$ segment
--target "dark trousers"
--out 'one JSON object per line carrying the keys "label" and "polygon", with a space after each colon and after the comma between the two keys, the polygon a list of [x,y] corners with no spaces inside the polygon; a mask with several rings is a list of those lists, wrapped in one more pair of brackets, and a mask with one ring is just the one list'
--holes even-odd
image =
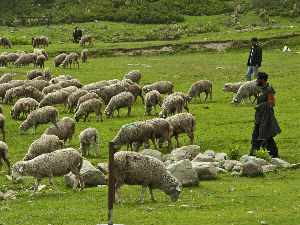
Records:
{"label": "dark trousers", "polygon": [[273,137],[265,140],[258,140],[259,134],[259,124],[255,124],[252,135],[252,142],[251,140],[252,147],[250,151],[250,155],[254,155],[254,151],[260,149],[260,147],[266,148],[270,155],[270,156],[277,157],[278,157],[278,149],[274,140]]}

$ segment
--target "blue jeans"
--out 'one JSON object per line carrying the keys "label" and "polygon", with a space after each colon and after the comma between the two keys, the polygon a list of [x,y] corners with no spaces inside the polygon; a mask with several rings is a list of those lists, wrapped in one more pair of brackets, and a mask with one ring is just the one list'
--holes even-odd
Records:
{"label": "blue jeans", "polygon": [[251,81],[251,74],[254,73],[254,74],[255,79],[258,72],[259,72],[258,69],[259,67],[256,68],[256,66],[248,66],[248,69],[246,77],[247,77],[247,81]]}

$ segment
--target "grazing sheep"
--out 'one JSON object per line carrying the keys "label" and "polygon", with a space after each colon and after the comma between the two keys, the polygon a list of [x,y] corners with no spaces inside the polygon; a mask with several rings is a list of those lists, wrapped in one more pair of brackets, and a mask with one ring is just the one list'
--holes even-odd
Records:
{"label": "grazing sheep", "polygon": [[75,62],[76,62],[78,66],[78,70],[79,68],[78,55],[75,53],[72,53],[68,54],[62,63],[63,68],[68,67],[69,64],[71,69],[72,62],[73,64],[74,69],[75,67]]}
{"label": "grazing sheep", "polygon": [[0,55],[0,67],[7,67],[8,61],[8,57],[5,55]]}
{"label": "grazing sheep", "polygon": [[67,80],[59,81],[58,84],[63,88],[69,87],[70,86],[74,86],[78,88],[82,88],[83,86],[81,82],[79,80],[75,79],[70,79],[72,80]]}
{"label": "grazing sheep", "polygon": [[41,102],[43,99],[45,95],[40,91],[35,88],[36,87],[31,86],[27,86],[25,89],[25,96],[28,97],[35,99],[37,102]]}
{"label": "grazing sheep", "polygon": [[79,98],[77,104],[75,112],[78,111],[80,105],[84,102],[91,99],[98,99],[98,95],[95,93],[88,93]]}
{"label": "grazing sheep", "polygon": [[1,37],[0,40],[0,45],[1,45],[5,48],[12,48],[12,45],[10,40],[6,37]]}
{"label": "grazing sheep", "polygon": [[72,79],[72,76],[70,75],[59,75],[58,77],[54,78],[53,77],[50,81],[51,84],[55,84],[61,82],[59,81],[70,80]]}
{"label": "grazing sheep", "polygon": [[241,88],[239,87],[245,83],[246,82],[239,82],[235,83],[228,83],[224,84],[224,86],[223,91],[226,92],[232,92],[236,94],[237,93],[239,88]]}
{"label": "grazing sheep", "polygon": [[101,116],[101,122],[103,121],[102,116],[101,107],[102,109],[102,104],[101,100],[93,98],[94,99],[90,99],[80,104],[80,105],[74,116],[77,122],[78,122],[81,117],[84,116],[85,116],[84,121],[85,123],[87,117],[89,122],[90,122],[89,113],[94,112],[96,113],[97,120],[95,121],[98,122],[99,120],[99,113]]}
{"label": "grazing sheep", "polygon": [[67,55],[66,53],[64,53],[57,55],[54,59],[54,63],[55,67],[59,67],[59,65],[61,65],[65,59]]}
{"label": "grazing sheep", "polygon": [[14,87],[7,90],[5,94],[4,101],[5,104],[13,104],[14,99],[19,99],[17,98],[24,97],[26,95],[25,88],[26,86],[24,85],[22,86]]}
{"label": "grazing sheep", "polygon": [[18,67],[29,65],[31,63],[33,63],[34,68],[36,64],[37,56],[33,53],[29,53],[27,54],[22,54],[14,64],[16,68],[20,68]]}
{"label": "grazing sheep", "polygon": [[37,190],[41,180],[45,177],[48,177],[51,184],[57,193],[59,193],[59,191],[53,182],[53,177],[58,177],[66,174],[71,171],[76,177],[73,187],[73,191],[76,191],[77,186],[79,180],[80,182],[81,191],[84,187],[82,175],[80,173],[81,167],[82,169],[83,160],[82,156],[74,149],[64,149],[62,150],[58,150],[53,152],[40,155],[31,160],[27,161],[19,161],[13,165],[12,178],[13,182],[17,183],[21,181],[21,176],[31,176],[36,178],[35,187],[33,193],[29,196],[33,196]]}
{"label": "grazing sheep", "polygon": [[8,175],[12,174],[11,173],[10,168],[10,163],[8,153],[8,148],[7,144],[1,141],[0,142],[0,172],[2,168],[2,162],[1,158],[2,159],[6,162],[8,169]]}
{"label": "grazing sheep", "polygon": [[10,73],[6,73],[0,77],[0,84],[5,83],[7,83],[11,81],[12,79],[12,75]]}
{"label": "grazing sheep", "polygon": [[115,171],[115,185],[117,198],[119,203],[123,204],[120,188],[124,183],[130,185],[142,185],[142,189],[140,199],[140,203],[143,203],[144,192],[148,186],[149,188],[152,202],[156,202],[156,201],[153,195],[153,189],[159,189],[163,191],[168,195],[170,195],[172,202],[178,201],[182,186],[180,182],[172,175],[167,170],[165,166],[162,162],[155,158],[139,154],[134,152],[122,151],[123,152],[118,152],[114,155]]}
{"label": "grazing sheep", "polygon": [[64,104],[64,107],[62,111],[63,113],[65,109],[66,109],[68,101],[69,93],[65,91],[60,90],[53,92],[47,94],[39,104],[39,108],[43,108],[41,107],[47,106],[59,104]]}
{"label": "grazing sheep", "polygon": [[3,136],[2,140],[3,140],[4,143],[5,141],[6,127],[6,117],[5,119],[4,115],[0,114],[0,128],[2,132]]}
{"label": "grazing sheep", "polygon": [[44,70],[44,76],[46,81],[50,81],[52,78],[52,72],[50,68],[51,67],[46,67]]}
{"label": "grazing sheep", "polygon": [[80,41],[80,46],[85,46],[85,42],[88,42],[90,47],[91,44],[93,48],[92,36],[90,35],[86,35],[82,37]]}
{"label": "grazing sheep", "polygon": [[10,88],[11,90],[14,86],[12,84],[8,83],[1,83],[0,86],[0,96],[2,100],[2,104],[4,102],[4,98],[7,90],[8,91]]}
{"label": "grazing sheep", "polygon": [[27,72],[27,80],[33,80],[35,78],[39,76],[43,76],[43,74],[41,70],[35,69],[36,70],[31,70]]}
{"label": "grazing sheep", "polygon": [[144,103],[144,99],[142,89],[140,85],[136,84],[128,84],[130,85],[125,85],[125,89],[127,92],[131,92],[133,95],[136,102],[137,96],[140,96],[142,100],[142,104],[146,104]]}
{"label": "grazing sheep", "polygon": [[42,92],[44,95],[48,95],[47,94],[52,92],[55,91],[62,89],[62,87],[58,84],[52,84],[48,86],[43,88]]}
{"label": "grazing sheep", "polygon": [[40,67],[40,68],[44,68],[44,64],[46,60],[46,57],[44,55],[41,55],[37,56],[36,64],[35,67],[41,66]]}
{"label": "grazing sheep", "polygon": [[128,107],[127,116],[130,116],[131,108],[134,102],[134,96],[129,92],[121,92],[120,94],[113,96],[109,102],[110,103],[106,106],[104,114],[108,116],[108,118],[112,118],[115,110],[117,110],[118,114],[117,116],[119,117],[119,109]]}
{"label": "grazing sheep", "polygon": [[69,113],[73,112],[73,109],[77,104],[79,100],[79,98],[87,94],[89,92],[85,90],[77,90],[77,91],[70,94],[68,98],[68,111]]}
{"label": "grazing sheep", "polygon": [[40,45],[45,47],[45,46],[49,47],[48,46],[50,43],[47,37],[43,36],[39,37],[35,37],[33,40],[33,44],[32,42],[33,45],[33,48],[37,48],[35,47],[39,48]]}
{"label": "grazing sheep", "polygon": [[34,52],[32,52],[38,56],[43,55],[44,55],[47,61],[48,57],[48,56],[45,50],[43,49],[34,49]]}
{"label": "grazing sheep", "polygon": [[138,70],[133,70],[131,71],[127,74],[124,76],[123,80],[125,79],[129,79],[133,82],[136,82],[138,85],[141,79],[141,72]]}
{"label": "grazing sheep", "polygon": [[[173,137],[174,135],[177,142],[177,147],[179,147],[178,135],[182,133],[186,133],[189,137],[191,146],[193,144],[194,136],[193,132],[195,131],[196,127],[196,122],[195,118],[192,114],[188,113],[179,113],[179,114],[169,117],[166,119],[173,127]],[[159,145],[161,148],[163,141],[165,140],[161,139],[159,141]]]}
{"label": "grazing sheep", "polygon": [[69,142],[68,145],[70,145],[72,138],[72,137],[75,132],[75,123],[73,119],[68,117],[64,117],[58,121],[57,122],[56,124],[51,126],[46,129],[43,135],[45,134],[48,135],[56,135],[59,139],[64,141],[64,144],[69,138]]}
{"label": "grazing sheep", "polygon": [[108,104],[112,97],[122,92],[126,91],[125,86],[123,84],[119,83],[116,83],[109,86],[105,86],[99,89],[91,91],[95,93],[104,101],[105,105],[109,105]]}
{"label": "grazing sheep", "polygon": [[14,64],[15,60],[16,62],[17,60],[20,56],[20,54],[14,53],[10,53],[7,55],[8,63],[10,63]]}
{"label": "grazing sheep", "polygon": [[95,151],[95,155],[97,156],[99,155],[98,150],[98,131],[94,128],[87,128],[80,133],[79,138],[80,146],[79,150],[83,151],[82,152],[82,156],[86,156],[86,150],[89,156],[89,151],[91,143],[94,147]]}
{"label": "grazing sheep", "polygon": [[83,86],[82,90],[83,89],[89,91],[99,89],[105,86],[108,86],[118,82],[120,81],[117,79],[113,79],[115,80],[101,81],[93,83]]}
{"label": "grazing sheep", "polygon": [[163,104],[161,108],[162,109],[160,113],[159,112],[159,117],[163,118],[167,118],[170,114],[174,116],[177,110],[179,114],[180,112],[181,114],[184,103],[184,99],[179,95],[174,95],[170,97],[168,97],[165,101],[164,99]]}
{"label": "grazing sheep", "polygon": [[9,89],[5,92],[4,102],[3,100],[4,104],[13,104],[13,94],[14,88],[11,88]]}
{"label": "grazing sheep", "polygon": [[86,62],[87,62],[88,56],[88,51],[89,50],[85,49],[81,51],[81,59],[83,63]]}
{"label": "grazing sheep", "polygon": [[42,91],[44,87],[46,87],[50,85],[50,83],[44,80],[29,80],[25,82],[27,83],[26,84],[35,88],[39,91]]}
{"label": "grazing sheep", "polygon": [[144,115],[148,114],[149,116],[153,106],[154,109],[154,114],[152,115],[156,115],[156,107],[157,103],[161,108],[162,106],[161,97],[160,93],[156,90],[151,90],[153,91],[148,92],[145,97],[145,111]]}
{"label": "grazing sheep", "polygon": [[[253,104],[256,99],[258,95],[261,90],[261,87],[258,86],[256,80],[252,80],[254,81],[248,81],[243,84],[238,90],[232,101],[232,102],[236,107],[243,99],[243,105],[245,106],[246,99],[249,98],[250,102],[250,104]],[[252,103],[250,97],[253,96],[255,97],[253,101]]]}
{"label": "grazing sheep", "polygon": [[184,101],[183,106],[186,110],[188,113],[189,111],[188,104],[189,100],[188,102],[188,97],[185,93],[181,92],[175,92],[169,95],[164,98],[163,103],[168,100],[168,98],[172,97],[173,96],[180,96],[182,97]]}
{"label": "grazing sheep", "polygon": [[23,159],[23,161],[27,161],[32,159],[40,155],[47,153],[53,152],[61,148],[62,150],[64,147],[64,143],[55,135],[42,135],[41,138],[40,138],[36,140],[31,144],[27,153]]}
{"label": "grazing sheep", "polygon": [[188,102],[189,102],[195,97],[194,102],[196,102],[197,95],[199,98],[201,103],[201,99],[200,94],[201,92],[205,92],[206,98],[205,96],[205,101],[207,100],[208,96],[209,93],[210,95],[210,100],[212,100],[212,83],[208,80],[200,80],[192,85],[187,95],[188,95]]}
{"label": "grazing sheep", "polygon": [[[133,150],[132,145],[134,142],[138,145],[135,146],[140,146],[143,144],[149,146],[149,139],[151,139],[156,150],[157,148],[155,142],[155,135],[153,126],[145,121],[139,121],[131,123],[122,126],[117,134],[112,141],[115,145],[115,149],[119,150],[120,149],[122,145],[126,145],[128,151],[129,145],[132,151]],[[138,151],[138,147],[134,150]]]}
{"label": "grazing sheep", "polygon": [[69,95],[72,93],[77,91],[79,89],[77,87],[73,86],[67,86],[69,87],[62,88],[61,91],[65,91],[68,92]]}
{"label": "grazing sheep", "polygon": [[27,82],[24,80],[10,80],[8,83],[12,84],[14,87],[21,86],[25,84]]}
{"label": "grazing sheep", "polygon": [[17,119],[19,119],[20,113],[23,113],[23,116],[25,113],[26,117],[27,117],[29,113],[37,108],[39,104],[38,103],[35,99],[29,98],[20,98],[15,104],[11,110],[11,114],[12,118]]}
{"label": "grazing sheep", "polygon": [[152,90],[156,90],[161,94],[169,94],[173,93],[174,86],[172,82],[168,81],[159,81],[161,82],[157,82],[150,85],[145,85],[142,90],[143,90],[143,94],[144,92],[145,94]]}
{"label": "grazing sheep", "polygon": [[37,126],[40,124],[45,124],[51,122],[55,125],[56,125],[56,118],[58,117],[59,113],[57,109],[55,107],[51,106],[45,106],[45,107],[32,111],[27,117],[27,119],[21,124],[19,128],[21,132],[21,134],[23,134],[31,127],[32,127],[32,131],[31,134],[34,133],[36,133]]}

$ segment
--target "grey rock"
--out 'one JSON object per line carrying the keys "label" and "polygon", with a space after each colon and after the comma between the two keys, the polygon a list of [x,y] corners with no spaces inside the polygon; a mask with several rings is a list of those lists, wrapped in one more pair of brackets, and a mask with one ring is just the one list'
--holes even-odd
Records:
{"label": "grey rock", "polygon": [[224,169],[219,167],[215,167],[217,168],[217,172],[220,173],[226,173],[228,172]]}
{"label": "grey rock", "polygon": [[276,170],[277,166],[272,164],[268,165],[266,165],[262,166],[262,169],[264,173],[268,172],[272,172]]}
{"label": "grey rock", "polygon": [[232,171],[230,175],[233,176],[239,176],[241,174],[239,172],[235,171],[233,171],[233,173]]}
{"label": "grey rock", "polygon": [[195,167],[194,168],[196,171],[198,175],[199,180],[213,180],[218,178],[217,172],[217,168],[215,166],[203,165],[205,166]]}
{"label": "grey rock", "polygon": [[107,175],[108,173],[108,163],[99,163],[96,168],[101,171],[104,175]]}
{"label": "grey rock", "polygon": [[4,198],[4,193],[0,191],[0,200],[3,200]]}
{"label": "grey rock", "polygon": [[192,161],[192,167],[196,169],[197,168],[205,166],[212,167],[216,167],[216,164],[213,162],[196,162]]}
{"label": "grey rock", "polygon": [[182,185],[187,185],[185,186],[194,185],[198,185],[199,181],[199,179],[196,171],[192,166],[192,164],[190,160],[186,159],[174,163],[168,166],[167,165],[167,170],[174,176],[177,178]]}
{"label": "grey rock", "polygon": [[211,150],[206,150],[204,153],[204,155],[209,156],[207,157],[215,158],[215,152]]}
{"label": "grey rock", "polygon": [[16,193],[16,192],[12,190],[9,190],[4,194],[3,199],[14,198],[14,196]]}
{"label": "grey rock", "polygon": [[191,161],[196,162],[214,162],[215,160],[214,158],[207,156],[201,153],[200,153]]}
{"label": "grey rock", "polygon": [[271,161],[272,164],[277,166],[279,168],[287,168],[291,167],[291,164],[281,159],[277,158],[272,158]]}
{"label": "grey rock", "polygon": [[250,176],[254,177],[263,175],[263,171],[262,166],[256,163],[251,162],[247,162],[247,163],[243,165],[241,170],[241,174],[245,176]]}
{"label": "grey rock", "polygon": [[232,170],[233,171],[240,172],[242,167],[242,165],[235,165]]}
{"label": "grey rock", "polygon": [[171,164],[176,162],[176,157],[170,154],[166,155],[162,158],[162,159],[164,163],[165,166],[167,166]]}
{"label": "grey rock", "polygon": [[227,154],[225,153],[216,153],[215,156],[215,160],[218,161],[222,162],[226,160]]}
{"label": "grey rock", "polygon": [[259,158],[255,158],[257,157],[247,155],[243,155],[240,159],[241,162],[244,163],[251,162],[256,163],[262,166],[267,164],[266,161],[266,160]]}
{"label": "grey rock", "polygon": [[235,160],[225,160],[225,161],[222,166],[222,168],[224,168],[226,170],[231,171],[235,165],[241,165],[241,163],[239,161]]}
{"label": "grey rock", "polygon": [[140,154],[150,156],[159,160],[162,161],[162,153],[160,151],[156,150],[149,149],[145,149],[139,152]]}
{"label": "grey rock", "polygon": [[[102,172],[98,169],[97,169],[88,161],[87,160],[83,160],[83,165],[80,171],[81,174],[83,178],[84,184],[87,186],[94,186],[101,185],[105,184],[105,177]],[[64,176],[66,182],[68,186],[73,186],[76,176],[71,172]]]}
{"label": "grey rock", "polygon": [[173,150],[172,149],[171,155],[175,157],[175,161],[178,161],[186,159],[192,160],[193,159],[200,153],[200,146],[194,145],[191,145],[187,146],[182,146],[181,148],[177,148]]}

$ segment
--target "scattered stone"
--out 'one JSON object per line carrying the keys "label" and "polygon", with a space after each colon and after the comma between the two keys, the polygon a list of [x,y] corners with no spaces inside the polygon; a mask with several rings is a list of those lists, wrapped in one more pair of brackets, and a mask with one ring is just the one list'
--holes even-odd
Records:
{"label": "scattered stone", "polygon": [[255,212],[253,211],[247,211],[247,213],[251,214]]}
{"label": "scattered stone", "polygon": [[9,207],[2,207],[1,206],[0,211],[7,211],[7,210],[11,211],[13,209]]}
{"label": "scattered stone", "polygon": [[225,161],[222,166],[225,170],[231,171],[235,165],[241,165],[241,163],[239,161],[235,160],[225,160]]}
{"label": "scattered stone", "polygon": [[213,158],[208,156],[201,153],[200,153],[191,161],[194,162],[213,162],[216,160]]}
{"label": "scattered stone", "polygon": [[204,155],[212,158],[215,158],[215,152],[211,150],[206,150],[204,153]]}
{"label": "scattered stone", "polygon": [[228,172],[224,169],[219,167],[215,167],[217,168],[217,172],[220,173],[226,173]]}
{"label": "scattered stone", "polygon": [[227,154],[225,153],[216,153],[215,156],[215,160],[218,161],[222,162],[226,160]]}
{"label": "scattered stone", "polygon": [[271,161],[272,164],[277,166],[277,168],[287,168],[291,167],[291,164],[281,159],[277,158],[272,158]]}
{"label": "scattered stone", "polygon": [[9,175],[5,175],[5,176],[8,180],[12,181],[12,177]]}
{"label": "scattered stone", "polygon": [[139,152],[140,154],[150,156],[159,160],[162,161],[162,153],[160,151],[156,150],[149,149],[145,149]]}
{"label": "scattered stone", "polygon": [[45,185],[39,185],[38,187],[38,191],[40,191],[47,186]]}
{"label": "scattered stone", "polygon": [[[87,160],[83,160],[83,164],[81,169],[80,171],[82,175],[85,186],[93,186],[102,185],[106,183],[105,181],[105,177],[101,171],[97,169]],[[74,182],[75,182],[76,176],[71,172],[64,176],[66,182],[68,186],[73,186]]]}
{"label": "scattered stone", "polygon": [[215,166],[203,165],[204,166],[197,167],[193,167],[196,171],[198,175],[199,180],[213,180],[218,178],[217,172],[217,168]]}
{"label": "scattered stone", "polygon": [[232,170],[233,171],[240,172],[242,167],[241,165],[235,165]]}
{"label": "scattered stone", "polygon": [[267,222],[265,221],[261,221],[261,225],[267,225]]}
{"label": "scattered stone", "polygon": [[16,192],[12,190],[9,190],[4,194],[3,199],[13,198],[16,193]]}
{"label": "scattered stone", "polygon": [[234,171],[229,175],[234,176],[239,176],[241,174],[238,172]]}
{"label": "scattered stone", "polygon": [[268,165],[266,165],[262,166],[263,173],[272,172],[276,170],[277,166],[272,164]]}
{"label": "scattered stone", "polygon": [[190,145],[188,146],[184,146],[180,148],[175,148],[177,149],[172,150],[171,155],[174,156],[176,161],[178,161],[186,159],[192,160],[193,159],[200,153],[200,146],[194,145]]}
{"label": "scattered stone", "polygon": [[171,164],[176,162],[176,157],[170,154],[166,155],[162,158],[162,159],[164,163],[165,166],[169,166]]}
{"label": "scattered stone", "polygon": [[0,191],[0,200],[3,200],[4,198],[4,193]]}
{"label": "scattered stone", "polygon": [[180,181],[182,185],[187,185],[185,186],[192,185],[198,185],[199,181],[199,179],[196,171],[192,166],[192,164],[190,160],[186,159],[174,163],[167,166],[167,170]]}
{"label": "scattered stone", "polygon": [[101,171],[104,175],[107,175],[108,173],[108,163],[99,163],[96,168]]}
{"label": "scattered stone", "polygon": [[263,175],[263,173],[262,166],[256,163],[251,162],[247,162],[247,163],[243,165],[241,170],[241,174],[245,176],[250,176],[254,177]]}
{"label": "scattered stone", "polygon": [[256,163],[262,166],[267,164],[266,160],[259,158],[254,157],[256,156],[243,155],[240,159],[241,162],[244,163],[251,162]]}

